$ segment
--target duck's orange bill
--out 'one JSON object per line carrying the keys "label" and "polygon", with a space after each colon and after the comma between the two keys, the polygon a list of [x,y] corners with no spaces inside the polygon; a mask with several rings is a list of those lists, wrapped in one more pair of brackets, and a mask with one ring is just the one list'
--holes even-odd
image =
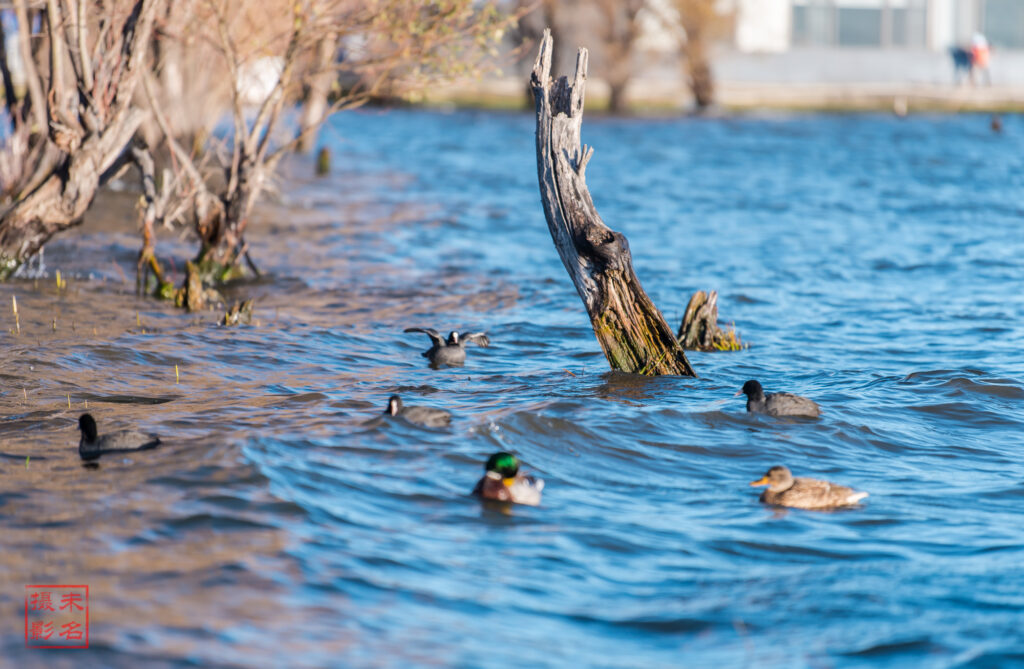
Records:
{"label": "duck's orange bill", "polygon": [[752,482],[748,485],[753,486],[757,486],[768,485],[769,481],[767,476],[763,476],[762,478]]}
{"label": "duck's orange bill", "polygon": [[515,481],[514,477],[510,478],[505,478],[502,480],[504,485],[507,487],[511,487]]}

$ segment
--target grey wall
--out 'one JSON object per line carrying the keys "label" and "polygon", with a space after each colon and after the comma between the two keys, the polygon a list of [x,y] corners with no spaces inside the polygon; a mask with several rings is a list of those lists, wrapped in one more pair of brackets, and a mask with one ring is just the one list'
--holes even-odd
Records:
{"label": "grey wall", "polygon": [[[872,83],[940,84],[952,83],[953,74],[952,61],[948,53],[919,50],[841,49],[825,49],[803,48],[779,54],[744,54],[733,51],[718,53],[713,63],[716,76],[723,81],[754,83],[815,84]],[[991,76],[993,84],[999,86],[1024,86],[1024,51],[1006,51],[994,50],[991,59]]]}

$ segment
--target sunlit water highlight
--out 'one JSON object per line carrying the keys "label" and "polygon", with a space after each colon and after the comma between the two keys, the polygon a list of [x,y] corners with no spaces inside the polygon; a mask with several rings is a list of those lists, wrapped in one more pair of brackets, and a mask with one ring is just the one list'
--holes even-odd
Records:
{"label": "sunlit water highlight", "polygon": [[[863,666],[1002,667],[1024,665],[1024,290],[1024,120],[1010,117],[996,136],[983,117],[890,118],[861,116],[666,121],[587,119],[583,138],[597,149],[587,180],[605,221],[628,236],[640,278],[674,328],[694,289],[720,290],[720,312],[752,347],[733,354],[690,354],[701,378],[636,378],[608,373],[580,302],[551,244],[537,196],[532,117],[478,113],[368,112],[339,115],[325,134],[336,168],[329,181],[306,178],[310,165],[299,163],[249,237],[266,277],[235,292],[258,297],[254,325],[232,329],[130,295],[136,245],[130,195],[123,206],[50,244],[45,263],[71,277],[59,294],[52,276],[0,285],[5,353],[0,362],[0,528],[3,534],[0,656],[16,665],[175,666]],[[37,582],[90,584],[92,649],[76,657],[23,648],[22,586]],[[780,463],[871,492],[863,508],[836,513],[778,512],[761,507],[748,482]],[[487,454],[510,449],[547,482],[542,506],[500,513],[468,497]],[[163,434],[163,448],[86,468],[77,460],[75,421],[87,402],[103,429],[133,426]],[[749,416],[732,393],[747,379],[813,397],[825,410],[818,422]],[[472,350],[463,369],[433,371],[420,356],[428,338],[401,333],[406,326],[488,331],[493,347]],[[409,403],[443,407],[456,414],[451,429],[427,430],[378,416],[396,391]],[[193,248],[167,237],[157,251],[182,260]],[[9,304],[17,294],[21,333],[16,336]]]}

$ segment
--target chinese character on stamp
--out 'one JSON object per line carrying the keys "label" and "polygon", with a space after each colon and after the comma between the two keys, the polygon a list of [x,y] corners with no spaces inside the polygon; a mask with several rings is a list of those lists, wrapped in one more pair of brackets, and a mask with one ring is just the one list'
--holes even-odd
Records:
{"label": "chinese character on stamp", "polygon": [[87,585],[26,585],[25,600],[25,643],[27,648],[53,648],[84,649],[89,647],[89,589]]}

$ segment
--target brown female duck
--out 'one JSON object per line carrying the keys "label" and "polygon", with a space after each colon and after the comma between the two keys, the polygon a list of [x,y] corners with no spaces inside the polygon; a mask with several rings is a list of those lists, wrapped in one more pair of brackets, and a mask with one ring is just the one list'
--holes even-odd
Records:
{"label": "brown female duck", "polygon": [[751,482],[751,486],[770,486],[760,495],[760,501],[767,504],[796,508],[821,510],[855,505],[861,500],[867,497],[869,493],[856,491],[849,487],[811,478],[794,478],[789,469],[783,466],[774,466],[759,480]]}

